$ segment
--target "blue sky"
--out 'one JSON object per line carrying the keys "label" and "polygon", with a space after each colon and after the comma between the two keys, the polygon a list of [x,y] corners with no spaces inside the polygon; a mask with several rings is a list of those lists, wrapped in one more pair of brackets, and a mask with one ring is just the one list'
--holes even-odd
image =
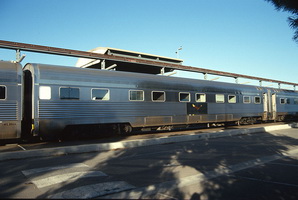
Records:
{"label": "blue sky", "polygon": [[[288,26],[287,17],[291,14],[284,12],[279,12],[269,3],[263,0],[150,0],[59,0],[0,0],[0,40],[4,40],[57,47],[80,50],[89,50],[99,46],[123,49],[170,57],[176,57],[175,51],[181,46],[180,57],[185,65],[267,78],[298,83],[298,45],[292,40],[293,30]],[[74,66],[77,59],[65,57],[24,52],[27,56],[22,64],[30,62],[57,64]],[[15,60],[15,52],[11,50],[0,49],[0,60]],[[196,77],[202,79],[204,75],[183,73],[179,72],[176,76]],[[234,81],[226,78],[221,78],[217,81]],[[242,79],[238,82],[248,82]],[[254,80],[249,82],[254,85]]]}

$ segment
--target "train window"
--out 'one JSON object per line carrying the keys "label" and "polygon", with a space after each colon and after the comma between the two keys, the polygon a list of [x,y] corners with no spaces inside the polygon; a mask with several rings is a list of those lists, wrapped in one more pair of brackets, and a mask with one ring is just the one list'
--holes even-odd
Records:
{"label": "train window", "polygon": [[255,96],[254,99],[254,103],[256,104],[260,104],[261,102],[261,97],[257,96]]}
{"label": "train window", "polygon": [[280,104],[286,104],[286,99],[284,98],[280,98]]}
{"label": "train window", "polygon": [[294,104],[298,104],[298,99],[294,99]]}
{"label": "train window", "polygon": [[228,95],[228,102],[231,103],[236,103],[237,98],[236,95]]}
{"label": "train window", "polygon": [[92,89],[92,100],[99,100],[106,101],[110,100],[110,93],[108,89]]}
{"label": "train window", "polygon": [[216,103],[224,103],[225,101],[224,95],[222,94],[217,94],[215,95]]}
{"label": "train window", "polygon": [[60,99],[79,99],[80,95],[80,93],[79,88],[73,88],[67,87],[69,88],[60,88]]}
{"label": "train window", "polygon": [[129,93],[129,100],[132,101],[144,101],[144,91],[140,90],[130,90]]}
{"label": "train window", "polygon": [[190,102],[190,93],[186,93],[180,92],[179,95],[179,101],[182,102]]}
{"label": "train window", "polygon": [[40,86],[39,89],[39,99],[44,100],[50,100],[51,98],[51,87],[47,86]]}
{"label": "train window", "polygon": [[206,94],[196,93],[196,102],[206,102]]}
{"label": "train window", "polygon": [[152,94],[152,101],[156,101],[163,102],[165,101],[165,92],[161,91],[153,91]]}
{"label": "train window", "polygon": [[249,104],[251,101],[249,96],[244,96],[243,98],[243,102],[247,104]]}
{"label": "train window", "polygon": [[0,100],[5,100],[6,98],[6,86],[0,86]]}
{"label": "train window", "polygon": [[290,98],[287,98],[286,101],[287,104],[291,104]]}

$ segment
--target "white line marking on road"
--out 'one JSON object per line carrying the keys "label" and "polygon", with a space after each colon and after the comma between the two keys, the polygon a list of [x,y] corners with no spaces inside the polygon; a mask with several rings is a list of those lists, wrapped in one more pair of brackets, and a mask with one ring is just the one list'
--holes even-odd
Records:
{"label": "white line marking on road", "polygon": [[269,181],[266,180],[253,178],[249,177],[237,176],[232,175],[230,176],[229,174],[229,177],[231,177],[239,179],[244,179],[248,180],[261,182],[273,184],[283,185],[285,186],[298,187],[298,185],[294,184],[284,183],[283,182]]}
{"label": "white line marking on road", "polygon": [[52,176],[50,177],[31,181],[39,188],[41,188],[53,185],[59,183],[67,181],[73,181],[77,180],[81,178],[93,177],[97,177],[108,176],[104,173],[99,171],[89,171],[85,172],[78,172],[68,173],[60,175]]}
{"label": "white line marking on road", "polygon": [[74,164],[70,164],[58,166],[50,167],[38,168],[27,170],[22,171],[22,172],[25,176],[29,176],[37,173],[53,171],[62,169],[71,168],[90,167],[89,166],[83,163],[72,163]]}
{"label": "white line marking on road", "polygon": [[23,150],[26,151],[26,149],[20,145],[16,145],[19,147]]}
{"label": "white line marking on road", "polygon": [[106,182],[79,187],[59,193],[50,196],[47,198],[54,199],[84,199],[97,197],[109,194],[120,192],[127,190],[133,189],[136,187],[125,182],[123,181],[114,181],[112,182]]}

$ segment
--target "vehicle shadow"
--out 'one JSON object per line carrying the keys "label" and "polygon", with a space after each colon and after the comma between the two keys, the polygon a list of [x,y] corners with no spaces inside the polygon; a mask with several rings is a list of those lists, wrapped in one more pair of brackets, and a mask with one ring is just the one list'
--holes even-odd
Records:
{"label": "vehicle shadow", "polygon": [[[271,172],[267,174],[264,172],[273,170],[265,164],[260,163],[253,167],[248,166],[249,171],[245,170],[238,170],[216,175],[212,174],[222,169],[227,169],[238,164],[264,157],[275,155],[283,156],[286,151],[298,147],[298,137],[287,136],[280,134],[271,134],[269,131],[264,133],[248,134],[237,136],[231,136],[213,139],[209,138],[193,141],[156,145],[133,148],[126,148],[107,151],[67,155],[54,157],[49,157],[25,159],[22,161],[7,161],[1,164],[3,169],[2,173],[10,175],[10,180],[0,181],[0,186],[1,190],[0,195],[1,198],[13,198],[17,194],[23,194],[24,198],[32,198],[27,196],[28,187],[35,187],[30,180],[26,180],[21,171],[25,169],[31,169],[46,166],[56,166],[57,164],[84,163],[90,166],[90,170],[102,171],[109,176],[104,179],[92,178],[81,178],[68,182],[63,182],[52,187],[47,187],[43,189],[34,189],[38,190],[36,198],[50,198],[51,195],[78,188],[85,183],[97,183],[103,181],[124,181],[136,187],[135,189],[99,197],[101,195],[90,197],[125,199],[289,199],[298,198],[298,193],[286,187],[272,188],[272,185],[260,180],[268,180],[275,181]],[[289,164],[298,160],[288,157],[284,162]],[[255,177],[259,182],[244,179],[238,177]],[[251,176],[245,176],[240,173],[247,173]],[[76,197],[66,195],[65,198]],[[119,142],[125,137],[119,137]],[[37,178],[32,175],[32,179]],[[11,183],[8,185],[4,183]]]}

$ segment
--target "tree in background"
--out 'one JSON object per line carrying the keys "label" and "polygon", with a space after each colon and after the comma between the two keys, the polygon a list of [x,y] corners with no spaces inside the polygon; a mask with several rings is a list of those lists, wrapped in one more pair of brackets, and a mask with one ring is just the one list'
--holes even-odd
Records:
{"label": "tree in background", "polygon": [[288,16],[288,20],[290,27],[294,29],[295,31],[295,33],[292,39],[298,43],[298,0],[265,0],[269,2],[270,2],[275,6],[277,10],[287,11],[293,14],[293,16],[289,17]]}

